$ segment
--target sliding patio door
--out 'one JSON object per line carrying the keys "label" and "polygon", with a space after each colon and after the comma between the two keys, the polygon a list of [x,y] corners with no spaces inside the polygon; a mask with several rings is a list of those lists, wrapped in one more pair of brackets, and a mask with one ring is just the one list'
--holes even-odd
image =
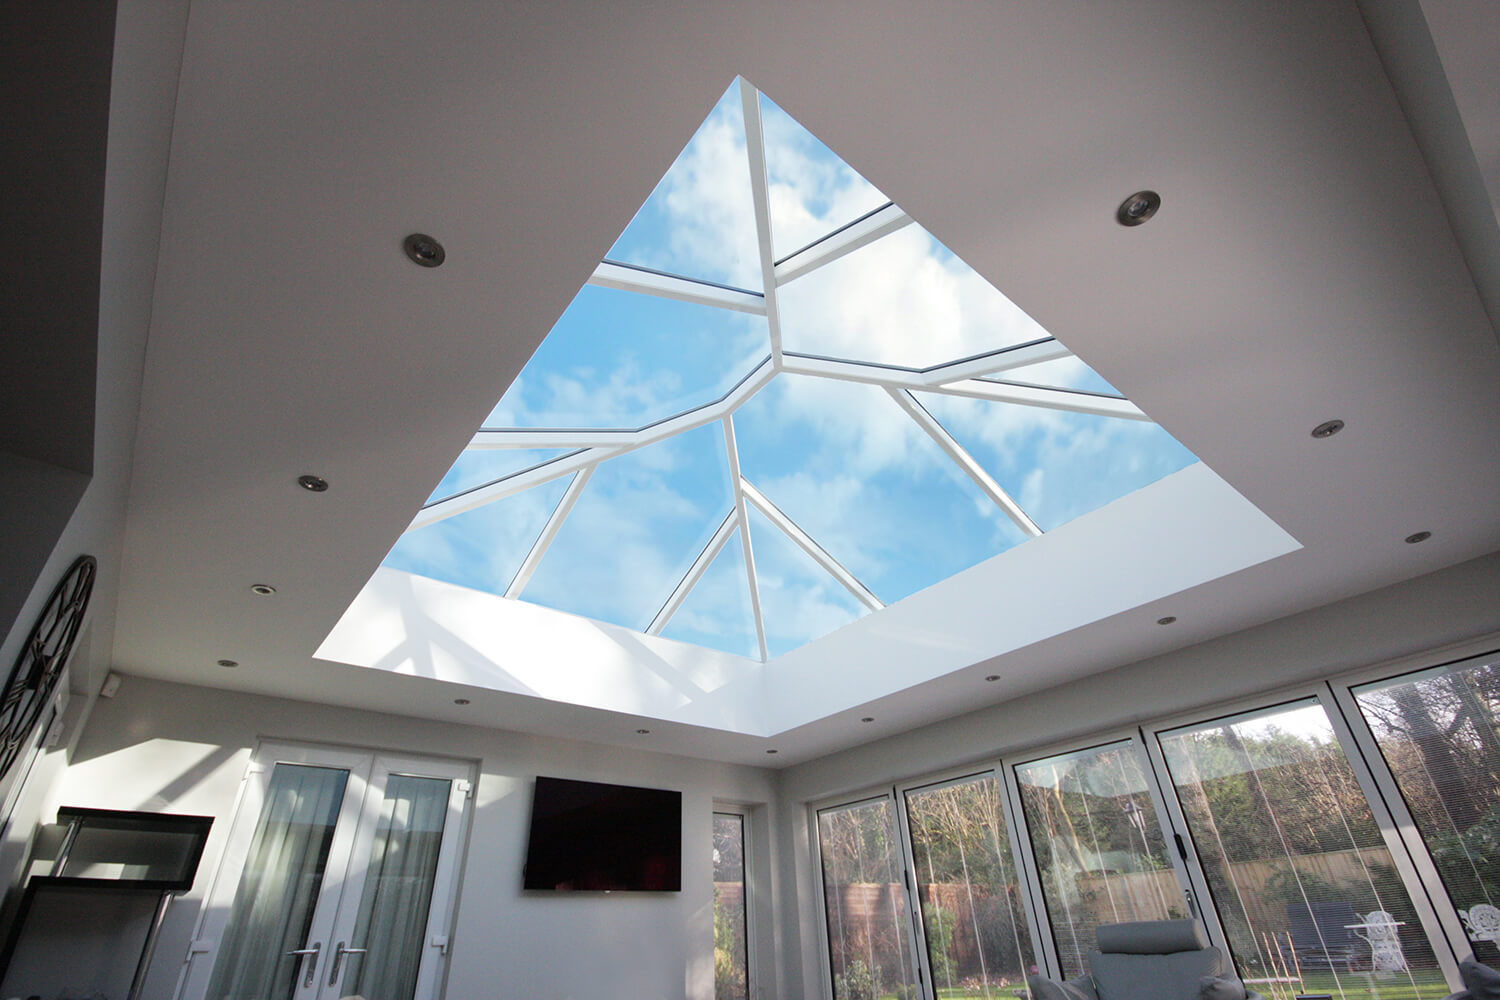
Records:
{"label": "sliding patio door", "polygon": [[468,766],[452,762],[266,744],[252,763],[226,851],[196,934],[180,995],[195,1000],[327,1000],[356,994],[370,1000],[423,1000],[435,996],[446,949],[454,866],[470,784]]}

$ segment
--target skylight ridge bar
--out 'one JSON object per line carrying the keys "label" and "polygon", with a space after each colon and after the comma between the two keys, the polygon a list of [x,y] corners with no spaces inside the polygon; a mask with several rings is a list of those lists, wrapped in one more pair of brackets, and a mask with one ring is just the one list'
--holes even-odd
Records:
{"label": "skylight ridge bar", "polygon": [[1028,382],[1019,380],[987,377],[980,377],[973,381],[993,383],[998,385],[1011,386],[1020,388],[1049,390],[1108,400],[1125,400],[1124,394],[1064,386],[1050,386],[1039,383]]}
{"label": "skylight ridge bar", "polygon": [[1071,351],[1051,336],[950,362],[922,370],[925,383],[932,385],[979,377],[1030,365],[1074,356]]}
{"label": "skylight ridge bar", "polygon": [[645,631],[651,635],[659,635],[691,592],[738,526],[735,508],[731,507],[721,523],[667,599]]}
{"label": "skylight ridge bar", "polygon": [[403,533],[414,531],[454,516],[509,497],[538,485],[563,477],[622,453],[627,449],[591,449],[584,449],[425,506],[416,515]]}
{"label": "skylight ridge bar", "polygon": [[782,285],[845,256],[907,226],[913,220],[891,202],[887,205],[826,236],[774,266],[774,279],[777,285]]}
{"label": "skylight ridge bar", "polygon": [[755,88],[742,77],[739,81],[743,120],[746,136],[746,146],[764,295],[765,314],[773,364],[780,366],[782,358],[781,332],[776,291],[777,281],[773,256],[769,213],[767,168],[759,96]]}
{"label": "skylight ridge bar", "polygon": [[597,466],[589,465],[578,471],[560,499],[503,595],[507,598],[518,598],[552,543]]}
{"label": "skylight ridge bar", "polygon": [[735,514],[739,528],[751,604],[761,662],[765,662],[769,657],[761,602],[750,534],[744,482],[741,473],[732,415],[726,415],[722,420],[731,484],[733,489]]}
{"label": "skylight ridge bar", "polygon": [[765,296],[731,287],[605,261],[599,264],[588,280],[589,285],[655,296],[682,302],[726,309],[757,315],[766,315]]}
{"label": "skylight ridge bar", "polygon": [[787,515],[777,507],[749,481],[741,477],[740,489],[746,500],[758,510],[790,540],[810,556],[869,610],[878,611],[886,606],[882,601]]}
{"label": "skylight ridge bar", "polygon": [[1030,537],[1039,537],[1043,532],[1018,504],[912,395],[909,391],[887,387],[888,394],[938,445],[1020,529]]}
{"label": "skylight ridge bar", "polygon": [[1071,390],[1032,386],[1008,382],[968,379],[937,385],[914,387],[928,392],[1086,414],[1147,422],[1152,420],[1132,402],[1122,397],[1098,395]]}
{"label": "skylight ridge bar", "polygon": [[615,268],[620,268],[653,276],[675,279],[728,291],[741,293],[759,298],[763,297],[760,293],[738,286],[716,281],[710,279],[681,274],[630,262],[605,258],[600,262]]}

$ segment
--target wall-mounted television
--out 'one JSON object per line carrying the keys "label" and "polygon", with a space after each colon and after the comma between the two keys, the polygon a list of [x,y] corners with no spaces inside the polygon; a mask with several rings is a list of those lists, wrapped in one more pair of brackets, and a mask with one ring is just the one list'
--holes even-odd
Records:
{"label": "wall-mounted television", "polygon": [[536,780],[523,885],[525,890],[677,892],[681,889],[681,792],[539,776]]}

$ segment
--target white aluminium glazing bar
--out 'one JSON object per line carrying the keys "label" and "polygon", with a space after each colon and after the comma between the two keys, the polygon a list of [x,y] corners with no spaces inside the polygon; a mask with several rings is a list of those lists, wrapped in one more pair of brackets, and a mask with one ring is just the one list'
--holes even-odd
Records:
{"label": "white aluminium glazing bar", "polygon": [[780,364],[782,348],[776,289],[777,282],[772,247],[768,197],[768,184],[763,131],[760,110],[759,93],[741,77],[739,82],[743,117],[746,135],[746,145],[763,286],[765,297],[764,305],[773,364]]}
{"label": "white aluminium glazing bar", "polygon": [[746,500],[756,508],[792,541],[800,547],[841,584],[869,610],[875,611],[885,607],[883,602],[788,516],[777,507],[747,480],[740,478],[740,490]]}
{"label": "white aluminium glazing bar", "polygon": [[939,446],[1020,529],[1030,537],[1039,537],[1043,532],[1020,507],[958,442],[906,390],[887,388],[889,395]]}
{"label": "white aluminium glazing bar", "polygon": [[596,466],[586,466],[577,473],[552,512],[542,531],[534,543],[503,595],[507,598],[517,598],[526,586],[586,485]]}
{"label": "white aluminium glazing bar", "polygon": [[590,285],[651,295],[684,302],[722,308],[757,315],[766,315],[766,302],[763,296],[742,290],[608,261],[604,261],[597,267],[588,281]]}
{"label": "white aluminium glazing bar", "polygon": [[723,548],[738,526],[735,508],[731,508],[710,540],[678,583],[646,630],[646,634],[659,635],[699,581],[708,567]]}
{"label": "white aluminium glazing bar", "polygon": [[415,517],[403,533],[413,531],[519,493],[538,485],[572,474],[620,453],[618,449],[591,449],[571,454],[426,506]]}
{"label": "white aluminium glazing bar", "polygon": [[1126,399],[1077,391],[1019,385],[979,379],[968,379],[944,384],[925,387],[925,391],[1013,404],[1146,422],[1151,419],[1133,403]]}
{"label": "white aluminium glazing bar", "polygon": [[768,660],[768,648],[749,528],[744,481],[741,475],[732,415],[722,418],[731,483],[734,493],[735,514],[739,529],[742,545],[749,593],[761,662]]}
{"label": "white aluminium glazing bar", "polygon": [[1071,351],[1053,337],[989,353],[928,369],[922,372],[923,380],[927,385],[935,385],[1002,372],[1021,367],[1073,356]]}
{"label": "white aluminium glazing bar", "polygon": [[774,269],[776,285],[781,285],[838,259],[910,224],[913,220],[894,204],[888,204],[782,260]]}
{"label": "white aluminium glazing bar", "polygon": [[637,429],[629,430],[607,429],[538,429],[516,428],[482,429],[476,433],[464,450],[585,448],[609,448],[622,453],[713,422],[733,411],[767,384],[775,373],[771,361],[765,360],[742,381],[719,400]]}

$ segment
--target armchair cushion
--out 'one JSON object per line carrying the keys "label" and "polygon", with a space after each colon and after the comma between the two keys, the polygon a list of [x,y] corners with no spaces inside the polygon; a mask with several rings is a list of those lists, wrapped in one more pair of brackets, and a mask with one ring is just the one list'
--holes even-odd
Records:
{"label": "armchair cushion", "polygon": [[1168,954],[1126,954],[1093,952],[1089,958],[1089,965],[1100,1000],[1197,1000],[1201,981],[1207,977],[1216,977],[1221,968],[1221,954],[1215,947],[1200,950],[1179,951]]}
{"label": "armchair cushion", "polygon": [[1033,1000],[1099,1000],[1089,976],[1085,975],[1062,982],[1039,976],[1028,977],[1027,984]]}
{"label": "armchair cushion", "polygon": [[1247,1000],[1248,994],[1246,988],[1241,980],[1232,976],[1205,976],[1199,982],[1199,1000]]}
{"label": "armchair cushion", "polygon": [[1463,960],[1460,964],[1461,977],[1473,1000],[1500,1000],[1500,973],[1471,957]]}

